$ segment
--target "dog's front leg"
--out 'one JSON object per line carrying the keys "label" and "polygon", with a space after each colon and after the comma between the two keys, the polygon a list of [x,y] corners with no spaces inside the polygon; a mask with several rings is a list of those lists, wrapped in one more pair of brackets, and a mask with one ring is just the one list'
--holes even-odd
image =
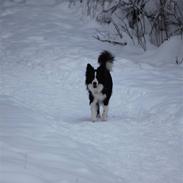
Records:
{"label": "dog's front leg", "polygon": [[103,108],[102,120],[105,121],[107,121],[108,113],[109,108],[108,105],[104,105]]}
{"label": "dog's front leg", "polygon": [[93,101],[90,106],[91,108],[91,118],[94,123],[97,119],[97,105],[96,101]]}

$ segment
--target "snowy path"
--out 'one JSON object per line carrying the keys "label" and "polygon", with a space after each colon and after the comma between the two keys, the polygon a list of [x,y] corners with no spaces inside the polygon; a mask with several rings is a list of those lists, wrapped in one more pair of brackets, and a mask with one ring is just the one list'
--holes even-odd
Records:
{"label": "snowy path", "polygon": [[[183,183],[183,96],[183,74],[182,67],[171,64],[159,67],[152,64],[151,60],[167,58],[165,55],[159,55],[154,50],[143,55],[139,54],[138,50],[134,50],[134,55],[128,55],[129,50],[123,50],[119,47],[113,47],[98,42],[91,37],[92,25],[85,26],[79,17],[78,13],[72,10],[68,10],[67,6],[56,1],[40,0],[42,1],[31,0],[24,4],[10,2],[2,5],[7,8],[0,8],[0,116],[0,183],[32,182],[37,183],[45,182],[62,183],[149,183]],[[84,84],[84,75],[86,64],[89,62],[96,66],[96,60],[99,52],[104,49],[109,49],[117,56],[113,74],[114,84],[114,93],[111,101],[109,121],[103,122],[91,123],[89,117],[89,111],[87,95]],[[175,38],[177,44],[183,44]],[[163,46],[162,51],[167,51]]]}

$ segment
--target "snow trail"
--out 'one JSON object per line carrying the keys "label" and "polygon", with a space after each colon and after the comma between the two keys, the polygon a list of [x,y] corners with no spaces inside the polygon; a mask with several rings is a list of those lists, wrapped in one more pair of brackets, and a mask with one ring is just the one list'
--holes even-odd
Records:
{"label": "snow trail", "polygon": [[[84,25],[77,10],[69,9],[66,2],[42,0],[41,1],[29,0],[21,3],[17,1],[6,1],[0,11],[0,133],[0,182],[30,182],[39,183],[43,182],[74,183],[119,183],[182,183],[183,179],[182,173],[183,169],[183,99],[182,95],[183,89],[183,77],[182,66],[175,65],[173,61],[173,54],[167,52],[170,48],[171,43],[183,44],[178,38],[174,38],[160,48],[144,53],[133,47],[120,48],[100,43],[92,38],[95,25],[90,24]],[[85,64],[90,63],[97,66],[98,53],[104,49],[111,50],[116,56],[116,60],[113,73],[114,91],[111,101],[109,118],[108,122],[101,122],[91,123],[87,94],[84,84]]]}

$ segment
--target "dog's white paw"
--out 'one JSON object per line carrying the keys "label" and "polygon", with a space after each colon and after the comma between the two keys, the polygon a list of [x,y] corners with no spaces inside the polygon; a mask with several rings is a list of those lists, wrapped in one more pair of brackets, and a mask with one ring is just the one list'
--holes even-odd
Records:
{"label": "dog's white paw", "polygon": [[93,122],[97,121],[97,117],[96,112],[92,112],[91,117],[92,122]]}
{"label": "dog's white paw", "polygon": [[97,120],[97,118],[92,118],[92,122],[96,122]]}
{"label": "dog's white paw", "polygon": [[107,121],[108,111],[109,107],[108,109],[108,106],[104,106],[102,117],[102,119],[101,117],[102,121]]}
{"label": "dog's white paw", "polygon": [[97,119],[100,119],[101,117],[101,115],[99,114],[97,114]]}
{"label": "dog's white paw", "polygon": [[107,121],[107,116],[102,115],[101,120],[103,121]]}

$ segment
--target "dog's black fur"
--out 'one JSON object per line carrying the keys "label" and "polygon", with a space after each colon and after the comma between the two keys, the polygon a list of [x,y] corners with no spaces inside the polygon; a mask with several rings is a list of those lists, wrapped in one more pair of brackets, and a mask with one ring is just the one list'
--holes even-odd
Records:
{"label": "dog's black fur", "polygon": [[[85,84],[86,84],[89,95],[89,100],[90,106],[91,104],[94,108],[96,107],[96,117],[99,117],[100,115],[100,104],[102,104],[106,107],[108,107],[109,101],[111,97],[112,93],[113,85],[112,77],[111,77],[109,65],[112,67],[113,61],[114,61],[114,57],[111,53],[107,51],[104,51],[99,55],[98,60],[99,66],[96,70],[89,64],[87,64],[86,73],[86,77]],[[92,120],[94,121],[96,120],[94,116]],[[97,105],[95,106],[92,105]]]}

